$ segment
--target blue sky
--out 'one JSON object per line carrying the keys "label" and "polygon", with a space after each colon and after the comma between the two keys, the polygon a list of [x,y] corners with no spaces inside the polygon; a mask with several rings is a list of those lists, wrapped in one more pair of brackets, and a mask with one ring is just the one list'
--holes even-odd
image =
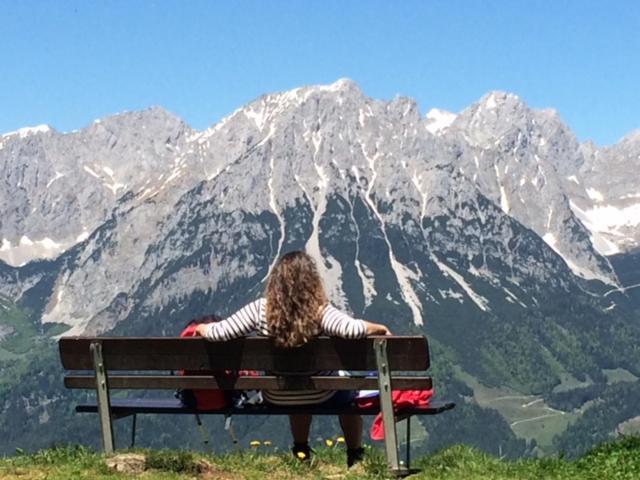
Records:
{"label": "blue sky", "polygon": [[640,125],[640,1],[527,1],[454,0],[442,1],[218,1],[0,1],[0,133],[45,123],[65,132],[82,127],[98,117],[158,104],[178,115],[195,128],[202,129],[261,94],[311,84],[330,83],[341,77],[352,78],[372,98],[390,99],[399,94],[415,98],[424,114],[432,107],[458,112],[492,89],[514,92],[534,108],[554,107],[580,140],[592,139],[599,145],[611,144]]}

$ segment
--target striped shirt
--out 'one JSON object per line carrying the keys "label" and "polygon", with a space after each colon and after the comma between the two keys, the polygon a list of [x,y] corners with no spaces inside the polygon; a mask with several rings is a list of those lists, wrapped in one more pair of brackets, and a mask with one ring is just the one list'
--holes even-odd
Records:
{"label": "striped shirt", "polygon": [[[246,336],[254,332],[262,336],[269,336],[269,331],[266,319],[266,300],[261,298],[245,306],[226,319],[208,325],[205,336],[209,341],[225,341]],[[326,335],[350,339],[363,338],[367,334],[364,322],[353,318],[328,303],[322,312],[321,327],[321,335]],[[320,403],[332,397],[335,391],[317,390],[304,390],[300,391],[263,391],[263,396],[268,402],[278,405],[303,405]],[[330,372],[309,372],[309,374],[327,374]]]}

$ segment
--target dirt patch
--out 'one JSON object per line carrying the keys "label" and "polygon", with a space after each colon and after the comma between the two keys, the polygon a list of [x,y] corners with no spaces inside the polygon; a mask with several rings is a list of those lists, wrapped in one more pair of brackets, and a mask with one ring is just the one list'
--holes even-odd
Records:
{"label": "dirt patch", "polygon": [[108,468],[120,473],[133,474],[140,474],[146,470],[146,459],[143,454],[127,453],[125,454],[118,454],[111,457],[107,458],[105,462]]}

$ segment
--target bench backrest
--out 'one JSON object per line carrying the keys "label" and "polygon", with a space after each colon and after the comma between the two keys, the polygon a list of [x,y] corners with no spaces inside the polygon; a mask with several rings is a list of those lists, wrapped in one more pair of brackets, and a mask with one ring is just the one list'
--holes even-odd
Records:
{"label": "bench backrest", "polygon": [[277,348],[271,339],[263,337],[251,337],[222,342],[210,342],[201,338],[70,337],[62,337],[59,342],[61,361],[66,370],[90,370],[94,368],[90,345],[96,341],[101,344],[105,368],[111,371],[147,371],[180,370],[202,371],[227,369],[232,370],[258,370],[288,372],[306,372],[320,370],[349,370],[364,371],[377,369],[376,357],[374,349],[374,338],[385,338],[387,342],[387,357],[389,371],[423,371],[429,368],[429,354],[427,340],[422,336],[393,336],[389,337],[372,337],[356,340],[320,337],[301,347],[288,349]]}

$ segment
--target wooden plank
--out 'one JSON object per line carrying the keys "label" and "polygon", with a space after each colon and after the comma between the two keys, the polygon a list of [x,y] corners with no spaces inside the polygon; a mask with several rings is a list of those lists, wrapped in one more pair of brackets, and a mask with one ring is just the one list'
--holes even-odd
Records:
{"label": "wooden plank", "polygon": [[[276,348],[270,338],[260,337],[243,338],[224,342],[210,342],[201,338],[146,338],[124,337],[63,337],[58,341],[62,363],[66,369],[87,370],[92,368],[89,346],[93,342],[101,342],[107,370],[190,370],[197,371],[223,369],[240,370],[244,369],[283,372],[302,372],[341,369],[363,371],[376,370],[375,356],[373,346],[374,337],[356,340],[321,337],[301,347],[289,349]],[[426,370],[429,366],[428,341],[422,336],[403,337],[387,337],[390,368],[394,371],[409,371]]]}
{"label": "wooden plank", "polygon": [[[270,376],[225,378],[202,375],[184,376],[154,375],[109,375],[109,389],[157,389],[174,390],[179,388],[188,389],[259,390],[302,390],[307,389],[330,390],[374,390],[378,388],[378,381],[376,377],[305,376],[292,377]],[[428,389],[432,387],[431,377],[398,376],[392,380],[394,389],[401,390]],[[64,378],[65,387],[76,389],[95,389],[95,381],[93,375],[69,375]]]}

